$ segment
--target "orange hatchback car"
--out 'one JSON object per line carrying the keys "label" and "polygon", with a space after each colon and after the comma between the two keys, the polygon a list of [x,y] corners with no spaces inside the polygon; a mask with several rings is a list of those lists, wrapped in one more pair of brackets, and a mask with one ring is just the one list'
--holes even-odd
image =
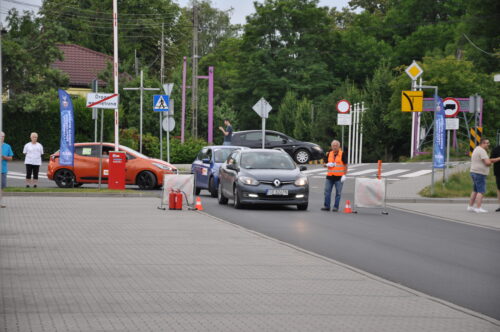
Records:
{"label": "orange hatchback car", "polygon": [[[98,183],[99,173],[99,162],[101,156],[102,158],[102,183],[107,183],[109,170],[108,167],[109,162],[108,157],[110,151],[114,151],[114,144],[110,143],[103,143],[103,153],[100,157],[100,143],[75,143],[74,166],[61,166],[59,163],[59,151],[51,155],[47,175],[50,180],[54,180],[59,188],[79,187],[85,183]],[[150,158],[130,148],[119,145],[120,151],[126,153],[127,160],[125,168],[126,172],[125,184],[130,185],[137,185],[142,189],[154,189],[162,186],[164,174],[173,174],[177,173],[177,169],[172,165],[162,160]]]}

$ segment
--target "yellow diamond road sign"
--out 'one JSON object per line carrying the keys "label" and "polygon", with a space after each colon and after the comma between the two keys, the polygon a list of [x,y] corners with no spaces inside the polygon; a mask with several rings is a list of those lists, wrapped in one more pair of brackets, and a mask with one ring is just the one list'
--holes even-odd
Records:
{"label": "yellow diamond road sign", "polygon": [[422,112],[423,108],[423,91],[402,91],[402,111],[405,112]]}
{"label": "yellow diamond road sign", "polygon": [[413,80],[416,80],[423,72],[423,70],[414,60],[411,65],[408,67],[407,67],[405,71],[409,77]]}

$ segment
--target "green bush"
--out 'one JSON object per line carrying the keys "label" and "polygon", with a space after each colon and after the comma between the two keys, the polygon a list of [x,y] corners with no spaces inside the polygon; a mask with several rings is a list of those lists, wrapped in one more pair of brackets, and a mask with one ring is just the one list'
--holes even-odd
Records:
{"label": "green bush", "polygon": [[170,141],[170,161],[173,163],[192,163],[195,158],[197,154],[201,148],[209,144],[205,140],[201,139],[197,139],[189,138],[182,144],[179,139],[173,137]]}

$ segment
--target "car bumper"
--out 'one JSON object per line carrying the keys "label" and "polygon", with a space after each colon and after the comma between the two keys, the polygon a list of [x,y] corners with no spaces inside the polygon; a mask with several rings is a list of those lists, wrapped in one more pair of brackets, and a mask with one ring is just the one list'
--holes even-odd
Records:
{"label": "car bumper", "polygon": [[[277,188],[270,186],[257,186],[239,185],[238,190],[241,204],[262,204],[289,205],[304,204],[308,203],[309,189],[308,187],[299,187],[292,185],[287,185]],[[267,193],[269,189],[283,189],[288,190],[288,195],[268,195]]]}

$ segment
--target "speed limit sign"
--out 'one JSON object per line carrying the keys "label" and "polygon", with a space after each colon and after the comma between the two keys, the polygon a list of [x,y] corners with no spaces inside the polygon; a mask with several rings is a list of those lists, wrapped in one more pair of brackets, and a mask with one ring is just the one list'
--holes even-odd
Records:
{"label": "speed limit sign", "polygon": [[343,113],[344,114],[349,112],[350,110],[351,104],[346,100],[341,100],[337,103],[336,107],[339,113]]}

